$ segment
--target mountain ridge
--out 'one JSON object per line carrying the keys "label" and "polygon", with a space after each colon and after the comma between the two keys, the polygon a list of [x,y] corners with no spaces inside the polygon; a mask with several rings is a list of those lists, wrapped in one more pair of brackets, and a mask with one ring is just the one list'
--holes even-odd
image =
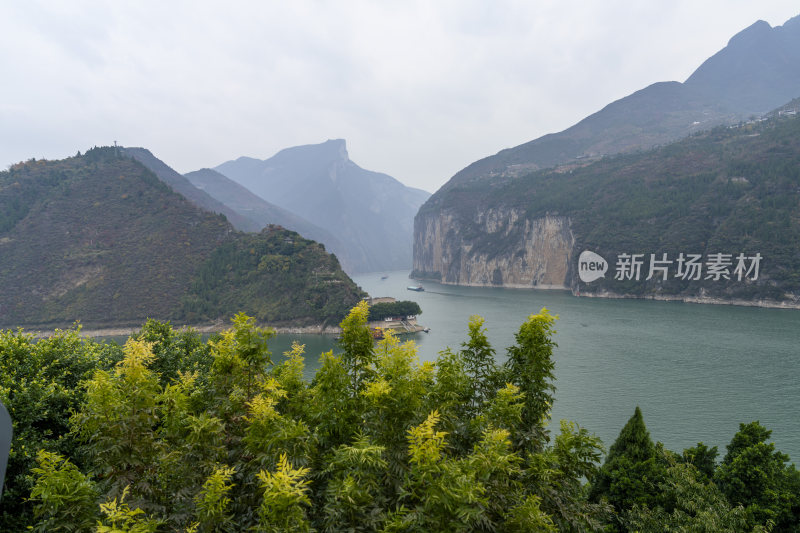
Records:
{"label": "mountain ridge", "polygon": [[345,139],[333,139],[323,143],[285,148],[266,160],[243,157],[220,164],[213,169],[239,183],[265,200],[286,209],[335,234],[347,249],[354,273],[408,268],[411,263],[411,239],[413,228],[413,218],[418,208],[430,196],[427,192],[406,186],[387,174],[365,170],[349,159]]}
{"label": "mountain ridge", "polygon": [[118,149],[121,154],[129,155],[141,163],[150,170],[173,190],[186,198],[195,205],[207,211],[224,215],[233,225],[237,230],[254,232],[259,230],[263,227],[237,213],[203,191],[199,190],[184,177],[161,160],[154,156],[148,149],[139,147],[122,147]]}
{"label": "mountain ridge", "polygon": [[[435,206],[420,209],[416,222],[414,277],[453,284],[567,289],[583,296],[630,297],[790,307],[800,307],[800,160],[800,99],[795,106],[739,127],[720,127],[653,150],[609,157],[580,166],[541,170],[517,177],[505,176],[492,182],[476,180],[457,186]],[[579,254],[588,250],[607,262],[599,278],[584,280],[579,276]],[[702,256],[702,276],[695,278],[680,277],[677,272],[686,253]],[[637,253],[642,268],[635,278],[620,276],[620,268]],[[740,253],[750,268],[758,256],[759,266],[749,278],[735,273]],[[654,276],[648,266],[663,261],[673,269],[668,277]],[[723,277],[713,275],[714,261],[726,263]]]}
{"label": "mountain ridge", "polygon": [[[304,325],[337,321],[364,295],[341,270],[335,257],[327,254],[321,246],[281,227],[271,226],[259,233],[238,233],[225,217],[201,208],[176,191],[142,163],[112,147],[102,147],[63,160],[22,162],[0,173],[0,321],[0,327],[66,327],[77,320],[86,325],[98,327],[140,325],[147,317],[181,322],[222,320],[241,310],[263,321]],[[267,268],[272,265],[292,265],[292,272]],[[331,281],[323,285],[313,283],[320,278]]]}
{"label": "mountain ridge", "polygon": [[253,221],[261,228],[271,225],[278,225],[297,232],[307,238],[323,244],[330,252],[335,254],[345,270],[351,269],[352,265],[347,250],[338,238],[328,231],[283,208],[270,203],[256,195],[240,184],[230,179],[213,169],[205,168],[184,175],[192,184],[241,216]]}
{"label": "mountain ridge", "polygon": [[[649,148],[667,143],[721,124],[733,124],[747,119],[754,114],[762,114],[800,95],[800,15],[774,28],[762,20],[737,33],[724,48],[703,62],[684,83],[673,81],[657,82],[610,103],[561,132],[551,133],[480,159],[458,172],[432,196],[433,202],[439,192],[445,192],[455,184],[474,179],[490,178],[505,173],[514,175],[583,159]],[[743,83],[752,64],[758,67],[756,79]],[[732,61],[731,57],[742,57],[742,64]],[[762,78],[770,73],[776,80]]]}
{"label": "mountain ridge", "polygon": [[[611,103],[562,132],[547,135],[474,162],[457,173],[421,207],[415,219],[414,276],[455,284],[525,287],[560,287],[595,295],[645,297],[699,301],[755,302],[764,297],[777,306],[798,305],[800,265],[777,234],[794,244],[800,231],[794,184],[797,163],[793,133],[769,137],[800,123],[779,121],[796,116],[798,108],[785,103],[800,96],[800,17],[795,17],[779,27],[757,22],[733,36],[727,46],[702,63],[685,82],[658,82]],[[612,284],[603,279],[586,288],[577,283],[575,259],[582,246],[601,255],[666,253],[679,254],[678,245],[685,242],[708,254],[758,254],[756,249],[722,251],[707,248],[711,237],[732,245],[762,246],[772,254],[765,274],[768,279],[734,287],[706,283]],[[752,119],[766,113],[775,121],[774,131]],[[670,228],[663,240],[653,233],[654,220]],[[622,163],[637,160],[657,162],[637,168]],[[689,151],[691,157],[670,160],[669,153]],[[753,154],[739,153],[738,149],[751,142]],[[614,238],[604,240],[594,229],[601,228]],[[750,226],[739,224],[731,213],[743,217]],[[693,141],[705,147],[692,152]],[[775,145],[763,146],[764,139],[773,139]],[[576,199],[584,199],[588,205],[576,205]],[[610,189],[597,190],[601,183]]]}

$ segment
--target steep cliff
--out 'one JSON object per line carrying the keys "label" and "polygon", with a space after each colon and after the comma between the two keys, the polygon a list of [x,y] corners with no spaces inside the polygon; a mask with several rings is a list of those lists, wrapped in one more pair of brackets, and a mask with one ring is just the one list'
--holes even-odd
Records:
{"label": "steep cliff", "polygon": [[733,128],[722,127],[649,152],[605,158],[596,162],[457,184],[445,195],[435,195],[421,208],[415,220],[414,277],[464,285],[568,288],[583,295],[612,296],[791,306],[800,305],[800,177],[800,108],[789,106],[769,118]]}
{"label": "steep cliff", "polygon": [[[528,219],[522,210],[511,208],[490,208],[476,211],[472,220],[460,220],[457,212],[429,212],[418,217],[414,253],[414,277],[435,279],[446,283],[477,286],[502,286],[520,288],[567,288],[569,284],[568,275],[575,244],[568,217],[550,216]],[[474,240],[476,233],[483,235],[483,239]]]}
{"label": "steep cliff", "polygon": [[[612,103],[563,132],[547,135],[472,163],[459,172],[423,204],[415,219],[413,276],[460,284],[517,286],[566,286],[582,294],[712,301],[768,301],[777,305],[800,305],[800,129],[797,104],[773,113],[768,121],[750,120],[800,95],[800,16],[775,29],[761,21],[735,35],[725,48],[702,64],[686,82],[659,82]],[[581,277],[579,257],[586,250],[593,255]],[[686,273],[688,259],[699,270]]]}

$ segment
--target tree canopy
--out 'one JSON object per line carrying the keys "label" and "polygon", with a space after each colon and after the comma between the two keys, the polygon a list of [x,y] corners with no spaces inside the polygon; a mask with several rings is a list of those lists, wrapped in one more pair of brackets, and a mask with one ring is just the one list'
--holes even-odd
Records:
{"label": "tree canopy", "polygon": [[716,451],[699,444],[678,455],[651,441],[638,407],[600,467],[603,449],[599,439],[575,423],[564,421],[554,430],[548,425],[555,392],[553,359],[555,317],[545,309],[529,317],[519,329],[505,365],[497,365],[480,317],[472,317],[461,351],[444,350],[435,362],[418,362],[414,342],[402,342],[391,333],[374,345],[367,323],[368,307],[362,302],[342,322],[341,352],[324,352],[313,380],[303,379],[304,348],[296,343],[283,357],[269,351],[272,330],[258,327],[252,317],[235,315],[230,328],[205,342],[192,330],[175,331],[170,324],[150,320],[121,347],[83,339],[73,330],[37,342],[22,332],[0,332],[0,398],[14,416],[15,432],[0,520],[0,530],[129,532],[284,531],[480,532],[650,530],[689,531],[790,531],[798,526],[798,473],[785,456],[767,442],[770,432],[756,423],[742,425],[720,466],[714,462]]}

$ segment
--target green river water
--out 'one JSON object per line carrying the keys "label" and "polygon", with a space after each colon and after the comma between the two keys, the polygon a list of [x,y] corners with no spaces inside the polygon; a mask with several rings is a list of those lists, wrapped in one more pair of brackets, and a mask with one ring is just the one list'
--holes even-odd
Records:
{"label": "green river water", "polygon": [[[476,288],[424,283],[425,292],[411,292],[405,288],[415,282],[407,278],[407,272],[390,272],[384,281],[379,273],[356,276],[352,278],[372,296],[387,296],[419,302],[423,312],[418,321],[431,329],[430,333],[418,333],[407,337],[417,343],[420,360],[432,360],[447,346],[457,350],[465,339],[470,315],[477,314],[485,317],[489,338],[501,361],[505,356],[505,348],[514,343],[514,333],[527,316],[545,307],[558,316],[555,353],[556,399],[553,410],[553,429],[557,431],[559,419],[573,420],[602,438],[607,448],[639,404],[652,438],[678,452],[701,441],[719,447],[721,459],[740,422],[758,420],[771,431],[776,447],[791,456],[796,463],[800,458],[800,311],[639,300],[620,300],[574,297],[568,292],[493,288]],[[306,345],[307,375],[313,375],[320,352],[336,348],[334,338],[314,335],[280,335],[271,342],[272,353],[282,353],[295,338]]]}

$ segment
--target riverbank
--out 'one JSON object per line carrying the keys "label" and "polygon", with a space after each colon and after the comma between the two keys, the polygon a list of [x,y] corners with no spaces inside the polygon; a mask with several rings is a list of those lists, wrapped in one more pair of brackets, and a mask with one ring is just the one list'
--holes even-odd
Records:
{"label": "riverbank", "polygon": [[754,307],[776,309],[791,309],[796,310],[800,309],[800,299],[778,301],[767,299],[752,300],[734,299],[727,299],[702,295],[694,296],[650,295],[640,296],[614,293],[609,291],[604,291],[596,293],[586,292],[582,292],[578,293],[573,290],[572,295],[578,297],[618,299],[637,299],[642,300],[669,301],[698,304],[719,305],[727,305],[747,307]]}
{"label": "riverbank", "polygon": [[448,286],[502,289],[560,291],[565,291],[577,297],[620,299],[634,299],[664,301],[675,301],[687,303],[718,305],[727,305],[779,309],[800,309],[800,296],[787,300],[755,299],[757,300],[729,299],[700,295],[692,296],[670,295],[637,295],[616,293],[609,291],[589,292],[581,290],[572,289],[564,285],[552,285],[544,284],[533,286],[529,285],[509,284],[498,285],[471,283],[454,283],[422,278],[411,278],[415,280],[430,282]]}
{"label": "riverbank", "polygon": [[[337,335],[341,333],[341,329],[337,326],[325,326],[321,324],[308,326],[271,326],[267,324],[259,324],[259,327],[268,327],[280,334],[306,334]],[[142,325],[132,327],[80,328],[79,336],[87,338],[108,337],[118,337],[129,336],[134,333],[141,330]],[[216,322],[211,324],[181,325],[172,325],[177,330],[190,328],[202,334],[218,333],[231,327],[230,322]],[[38,339],[49,337],[55,335],[56,329],[46,329],[28,330],[22,329]],[[63,331],[73,328],[57,328]]]}

